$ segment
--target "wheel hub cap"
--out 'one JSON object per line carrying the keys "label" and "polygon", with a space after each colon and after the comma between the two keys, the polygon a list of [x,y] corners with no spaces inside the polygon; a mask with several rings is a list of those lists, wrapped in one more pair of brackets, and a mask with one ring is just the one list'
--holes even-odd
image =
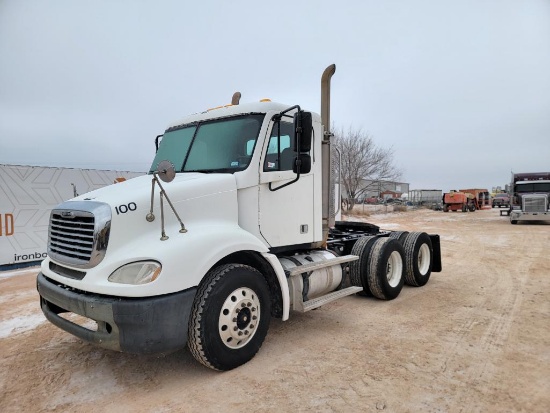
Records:
{"label": "wheel hub cap", "polygon": [[219,319],[219,334],[224,344],[231,349],[237,349],[243,347],[251,340],[255,333],[260,319],[260,303],[257,294],[252,290],[248,288],[239,288],[232,292],[226,299],[221,309]]}
{"label": "wheel hub cap", "polygon": [[428,271],[430,266],[431,253],[430,249],[428,245],[424,243],[421,246],[418,253],[418,264],[419,272],[423,275],[427,274]]}
{"label": "wheel hub cap", "polygon": [[402,277],[403,266],[403,262],[401,256],[398,251],[393,251],[390,256],[387,263],[386,271],[386,275],[388,282],[391,287],[396,287],[399,283]]}

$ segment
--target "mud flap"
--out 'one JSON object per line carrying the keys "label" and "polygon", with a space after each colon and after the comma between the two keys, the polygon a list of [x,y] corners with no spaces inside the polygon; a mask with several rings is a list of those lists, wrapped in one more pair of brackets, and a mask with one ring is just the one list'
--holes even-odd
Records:
{"label": "mud flap", "polygon": [[432,267],[432,272],[441,272],[442,270],[441,252],[440,241],[440,236],[436,234],[429,234],[430,240],[431,238],[433,252]]}

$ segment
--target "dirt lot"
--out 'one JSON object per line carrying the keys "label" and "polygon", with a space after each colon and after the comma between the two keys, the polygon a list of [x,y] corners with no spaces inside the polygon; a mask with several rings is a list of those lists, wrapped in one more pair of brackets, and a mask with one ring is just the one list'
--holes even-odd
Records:
{"label": "dirt lot", "polygon": [[258,355],[248,364],[227,373],[214,372],[196,363],[187,350],[160,358],[136,356],[111,352],[86,344],[46,322],[39,308],[35,284],[37,268],[0,275],[0,412],[166,412],[173,411],[196,412],[282,412],[291,411],[338,412],[380,411],[401,412],[550,412],[550,225],[512,225],[494,209],[471,213],[449,213],[421,210],[410,212],[374,215],[367,220],[387,229],[418,230],[441,234],[444,272],[432,275],[430,282],[423,288],[405,287],[398,299],[387,302],[359,296],[348,297],[306,314],[293,314],[288,322],[273,320],[266,340]]}

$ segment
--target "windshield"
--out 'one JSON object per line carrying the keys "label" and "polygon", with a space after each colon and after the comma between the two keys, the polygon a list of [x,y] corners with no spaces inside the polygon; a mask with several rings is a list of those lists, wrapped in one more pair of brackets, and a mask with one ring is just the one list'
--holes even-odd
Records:
{"label": "windshield", "polygon": [[255,147],[264,116],[263,114],[254,114],[210,121],[206,121],[184,126],[165,132],[156,155],[151,166],[150,172],[156,171],[159,163],[164,160],[170,161],[174,166],[176,172],[203,172],[207,173],[214,172],[231,173],[243,170],[248,166]]}
{"label": "windshield", "polygon": [[550,192],[550,183],[546,182],[536,183],[538,182],[532,182],[534,183],[519,184],[515,186],[515,191],[518,193],[525,193],[546,192]]}

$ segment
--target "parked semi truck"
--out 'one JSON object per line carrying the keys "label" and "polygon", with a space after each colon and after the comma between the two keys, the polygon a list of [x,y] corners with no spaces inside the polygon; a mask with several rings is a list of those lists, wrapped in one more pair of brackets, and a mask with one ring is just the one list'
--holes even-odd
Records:
{"label": "parked semi truck", "polygon": [[[250,361],[262,345],[272,317],[288,320],[292,311],[305,312],[352,294],[369,295],[385,300],[397,298],[404,284],[425,286],[432,272],[442,271],[439,235],[420,232],[386,232],[371,224],[335,221],[339,195],[333,192],[338,178],[333,175],[330,124],[330,80],[336,69],[331,64],[322,75],[321,116],[301,108],[267,101],[239,105],[240,93],[233,96],[232,104],[186,117],[170,125],[155,141],[157,150],[148,175],[88,193],[61,204],[51,211],[47,256],[36,281],[43,312],[50,322],[84,340],[112,350],[142,354],[168,353],[188,346],[193,356],[205,366],[218,370],[229,370]],[[72,312],[83,317],[66,316]]]}
{"label": "parked semi truck", "polygon": [[510,187],[512,192],[511,200],[510,219],[512,225],[522,221],[550,221],[550,208],[549,204],[550,188],[550,172],[540,172],[536,173],[513,173]]}

